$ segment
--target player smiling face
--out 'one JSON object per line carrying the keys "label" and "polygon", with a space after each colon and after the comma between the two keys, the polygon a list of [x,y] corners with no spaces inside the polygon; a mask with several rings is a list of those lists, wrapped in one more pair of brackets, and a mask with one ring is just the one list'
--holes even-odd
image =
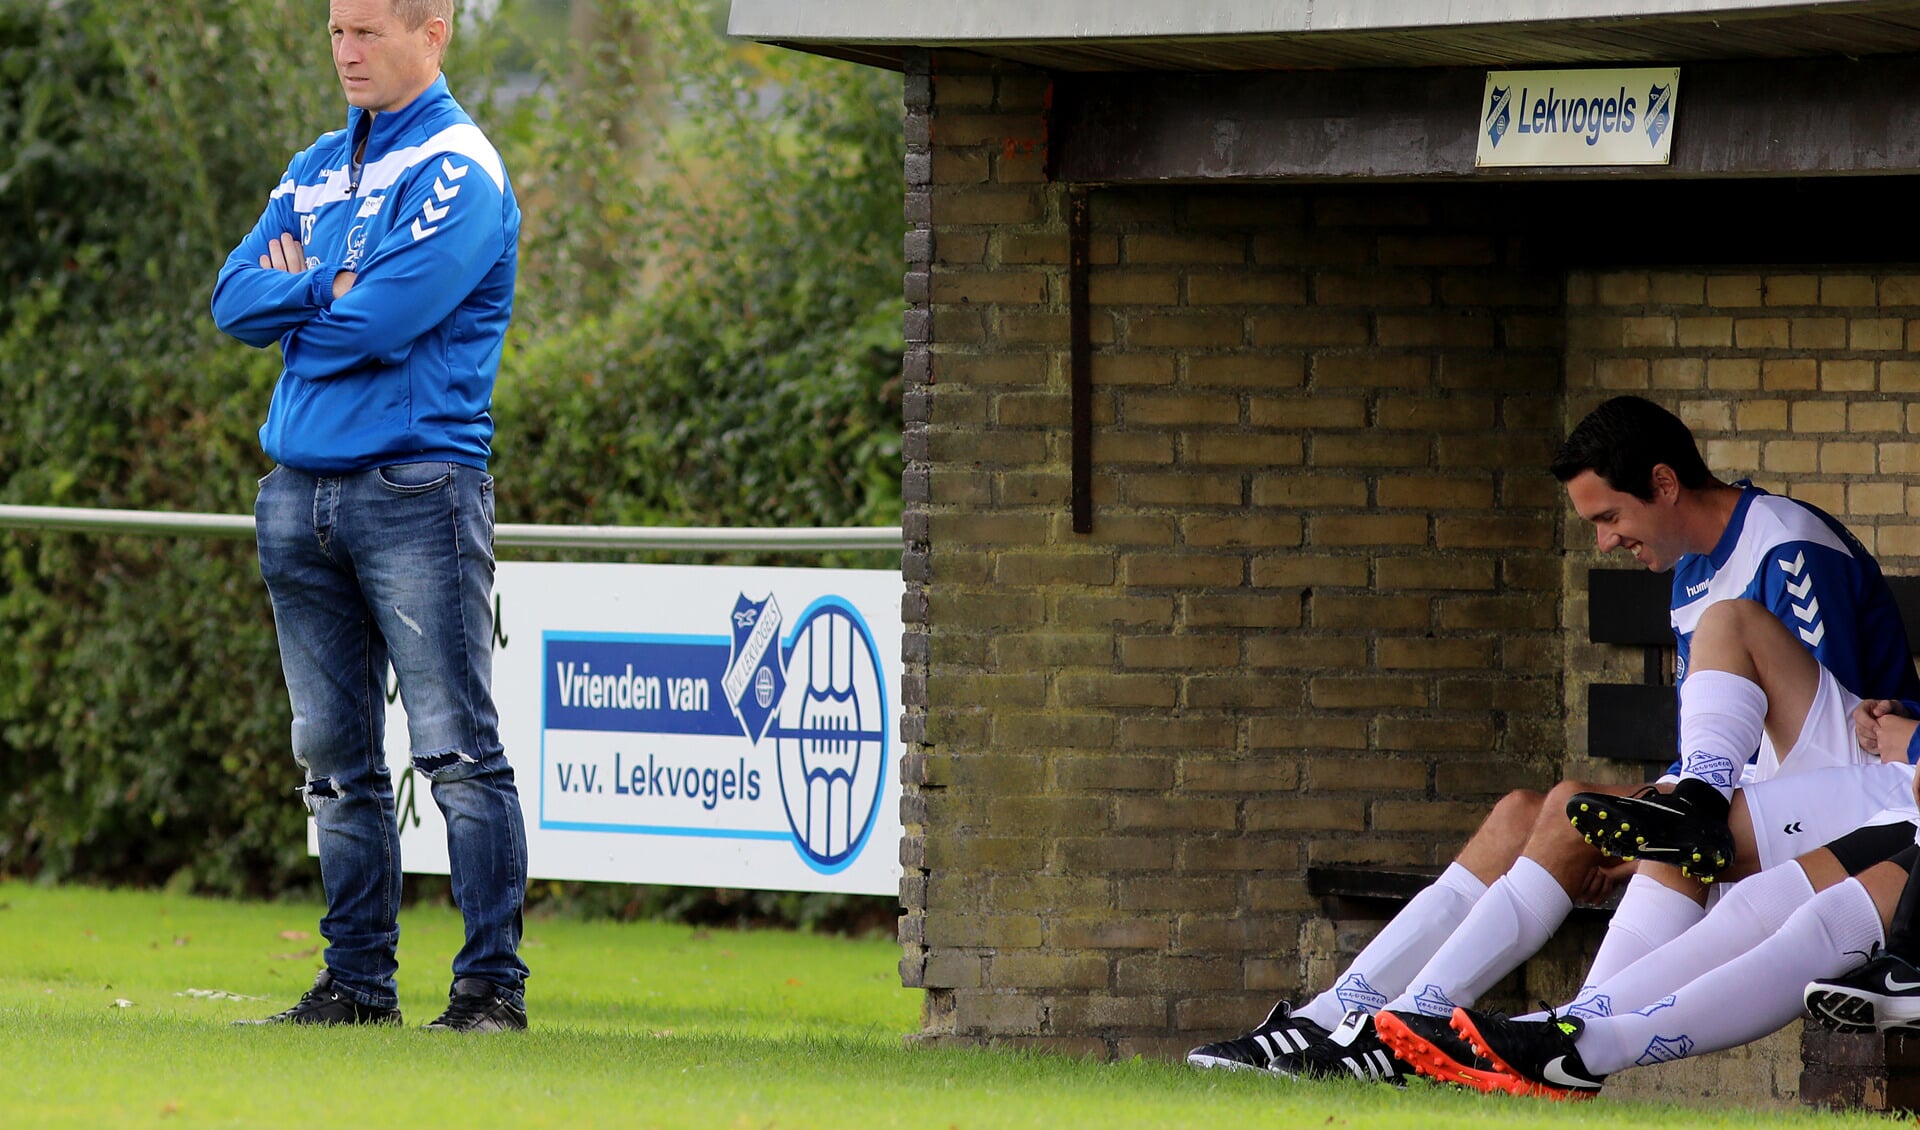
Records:
{"label": "player smiling face", "polygon": [[1590,470],[1582,472],[1565,483],[1569,499],[1577,513],[1594,527],[1597,546],[1601,552],[1625,551],[1652,571],[1665,571],[1688,551],[1677,506],[1679,482],[1673,471],[1663,464],[1655,467],[1651,479],[1653,498],[1645,499],[1611,488],[1601,476]]}

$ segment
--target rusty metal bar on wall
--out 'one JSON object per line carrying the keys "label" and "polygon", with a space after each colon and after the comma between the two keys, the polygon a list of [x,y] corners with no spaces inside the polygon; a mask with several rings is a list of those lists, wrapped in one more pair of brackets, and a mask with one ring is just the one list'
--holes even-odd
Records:
{"label": "rusty metal bar on wall", "polygon": [[1072,527],[1075,533],[1090,534],[1092,525],[1091,477],[1092,473],[1092,396],[1089,288],[1090,221],[1088,188],[1075,186],[1068,193],[1069,261],[1068,265],[1069,347],[1071,414],[1071,492]]}

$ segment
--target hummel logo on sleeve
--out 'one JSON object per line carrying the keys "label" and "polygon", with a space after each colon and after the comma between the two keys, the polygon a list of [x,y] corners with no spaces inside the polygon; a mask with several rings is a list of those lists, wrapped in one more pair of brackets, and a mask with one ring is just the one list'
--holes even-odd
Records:
{"label": "hummel logo on sleeve", "polygon": [[465,165],[455,166],[449,158],[443,158],[440,168],[441,175],[435,179],[433,198],[423,202],[421,217],[414,220],[411,226],[412,235],[416,242],[434,234],[451,209],[450,201],[459,194],[461,187],[457,182],[466,176],[470,166]]}

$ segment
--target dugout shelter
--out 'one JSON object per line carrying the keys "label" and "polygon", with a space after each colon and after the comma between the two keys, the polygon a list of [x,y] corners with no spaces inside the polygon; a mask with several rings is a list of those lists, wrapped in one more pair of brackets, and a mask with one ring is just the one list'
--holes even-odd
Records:
{"label": "dugout shelter", "polygon": [[[1632,780],[1647,766],[1595,755],[1589,685],[1658,681],[1660,657],[1589,631],[1589,569],[1607,566],[1544,467],[1569,426],[1604,397],[1631,390],[1669,405],[1694,427],[1715,470],[1813,501],[1850,524],[1894,575],[1920,570],[1920,261],[1912,210],[1920,159],[1920,3],[1865,0],[1289,0],[901,3],[878,0],[732,0],[732,34],[901,71],[905,112],[905,798],[903,982],[926,990],[922,1042],[1030,1046],[1093,1056],[1169,1055],[1252,1024],[1274,999],[1319,989],[1376,926],[1363,900],[1330,901],[1327,875],[1441,864],[1503,791],[1569,777]],[[1485,138],[1621,132],[1649,130],[1655,107],[1630,91],[1565,110],[1584,71],[1670,72],[1663,161],[1500,161]],[[1592,933],[1548,952],[1509,992],[1550,996],[1583,968]],[[1725,1067],[1708,1092],[1792,1097],[1798,1063]]]}

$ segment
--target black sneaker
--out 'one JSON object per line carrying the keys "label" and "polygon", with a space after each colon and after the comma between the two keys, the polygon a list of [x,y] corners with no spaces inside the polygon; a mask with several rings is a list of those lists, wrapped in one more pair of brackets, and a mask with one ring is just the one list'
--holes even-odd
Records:
{"label": "black sneaker", "polygon": [[522,1031],[527,1029],[527,1015],[523,1008],[512,1003],[493,984],[474,978],[462,978],[454,982],[448,1008],[442,1015],[425,1025],[424,1029],[469,1032]]}
{"label": "black sneaker", "polygon": [[1300,1053],[1310,1044],[1327,1038],[1329,1032],[1315,1021],[1293,1015],[1289,1001],[1280,1001],[1257,1027],[1238,1037],[1194,1048],[1186,1057],[1188,1064],[1197,1068],[1268,1071],[1280,1057]]}
{"label": "black sneaker", "polygon": [[1421,1074],[1440,1081],[1457,1084],[1487,1093],[1506,1093],[1509,1077],[1495,1067],[1452,1028],[1451,1021],[1421,1013],[1386,1010],[1374,1015],[1374,1025],[1381,1039],[1396,1056]]}
{"label": "black sneaker", "polygon": [[1839,977],[1816,980],[1805,986],[1804,1001],[1809,1014],[1824,1027],[1842,1032],[1920,1033],[1920,969],[1905,959],[1877,948],[1864,965]]}
{"label": "black sneaker", "polygon": [[1626,860],[1643,858],[1678,866],[1684,874],[1708,883],[1734,861],[1734,840],[1726,820],[1727,803],[1707,784],[1682,780],[1672,793],[1663,794],[1651,786],[1630,797],[1590,792],[1577,793],[1567,802],[1567,815],[1584,840],[1606,854]]}
{"label": "black sneaker", "polygon": [[293,1007],[265,1018],[233,1021],[238,1026],[289,1024],[298,1025],[398,1025],[402,1023],[402,1013],[397,1007],[387,1008],[365,1005],[332,988],[332,974],[328,969],[319,973],[314,984]]}
{"label": "black sneaker", "polygon": [[1412,1070],[1408,1064],[1396,1056],[1379,1037],[1370,1014],[1356,1010],[1348,1013],[1326,1039],[1312,1043],[1297,1055],[1281,1058],[1269,1070],[1276,1074],[1290,1077],[1335,1078],[1352,1077],[1363,1081],[1388,1083],[1403,1087]]}
{"label": "black sneaker", "polygon": [[1508,1093],[1557,1099],[1590,1099],[1599,1092],[1607,1076],[1591,1072],[1583,1063],[1575,1044],[1584,1027],[1582,1019],[1570,1016],[1552,1016],[1542,1021],[1524,1021],[1457,1007],[1452,1022],[1455,1031],[1466,1039],[1477,1053],[1486,1058],[1495,1069],[1509,1077]]}

